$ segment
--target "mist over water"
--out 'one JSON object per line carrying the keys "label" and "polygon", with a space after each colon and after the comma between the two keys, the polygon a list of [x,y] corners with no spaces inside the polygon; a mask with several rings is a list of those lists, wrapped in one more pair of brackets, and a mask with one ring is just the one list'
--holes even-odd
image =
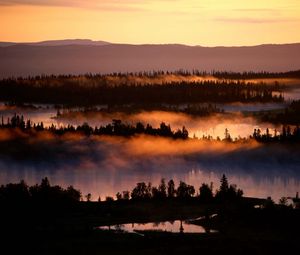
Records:
{"label": "mist over water", "polygon": [[[0,115],[5,122],[15,114],[23,115],[25,119],[29,119],[34,123],[38,123],[43,122],[44,126],[48,127],[53,124],[58,127],[71,125],[76,126],[86,123],[93,127],[97,127],[111,123],[113,119],[119,119],[126,123],[134,125],[138,122],[145,124],[149,124],[157,128],[163,122],[171,126],[172,130],[181,129],[184,125],[189,132],[190,137],[195,136],[199,138],[210,135],[214,138],[224,138],[225,129],[227,128],[230,134],[233,138],[242,137],[248,137],[253,134],[253,130],[259,128],[264,131],[268,128],[272,133],[275,129],[280,130],[281,126],[268,123],[258,123],[253,117],[245,117],[241,112],[259,110],[263,108],[263,105],[256,106],[253,104],[244,105],[236,104],[226,105],[224,108],[227,113],[223,114],[216,114],[206,117],[193,117],[187,114],[164,111],[146,111],[134,114],[118,113],[109,113],[93,112],[85,113],[78,111],[73,112],[69,115],[57,118],[57,110],[52,107],[48,108],[32,109],[27,109],[16,107],[0,107]],[[267,104],[268,109],[282,109],[282,104]]]}
{"label": "mist over water", "polygon": [[[244,144],[228,144],[195,140],[181,141],[142,136],[127,139],[112,137],[94,137],[88,138],[76,135],[66,134],[58,140],[53,135],[45,133],[33,138],[29,138],[22,144],[12,144],[17,148],[26,152],[26,156],[4,154],[0,156],[0,184],[12,182],[18,182],[23,179],[31,185],[40,182],[43,177],[48,176],[51,182],[65,187],[71,185],[81,190],[83,195],[92,192],[92,199],[97,200],[99,196],[103,199],[107,196],[114,196],[118,191],[131,190],[139,181],[150,182],[154,185],[158,184],[161,178],[174,179],[176,184],[181,180],[194,185],[197,191],[202,183],[214,182],[214,190],[219,187],[219,180],[223,172],[228,176],[230,183],[236,183],[244,192],[245,196],[249,196],[265,198],[270,196],[277,202],[281,196],[295,196],[296,192],[300,190],[300,156],[299,147],[287,148],[283,146],[262,146],[256,143]],[[225,129],[227,128],[232,138],[241,137],[249,137],[253,132],[254,128],[259,128],[264,132],[268,127],[272,135],[275,129],[280,131],[281,127],[268,123],[260,123],[254,118],[245,116],[242,112],[278,109],[284,108],[286,104],[241,104],[238,103],[218,106],[226,111],[222,114],[217,114],[207,117],[192,117],[186,114],[162,111],[151,111],[132,114],[92,112],[88,113],[76,112],[69,116],[56,117],[57,110],[52,106],[43,105],[39,108],[30,107],[0,106],[0,114],[5,122],[16,113],[36,123],[43,122],[46,127],[53,124],[57,126],[80,125],[85,122],[94,127],[111,123],[112,119],[120,119],[127,123],[134,124],[140,122],[158,127],[162,121],[170,125],[173,130],[180,129],[184,126],[188,129],[190,137],[197,137],[208,136],[224,138]],[[9,134],[1,131],[0,136],[1,141],[6,141]]]}
{"label": "mist over water", "polygon": [[81,190],[83,194],[92,193],[95,200],[100,196],[103,200],[106,196],[114,196],[118,191],[131,190],[137,182],[146,181],[157,185],[161,178],[174,179],[177,185],[182,180],[193,185],[198,189],[203,182],[209,183],[213,181],[215,189],[219,187],[219,180],[223,172],[228,176],[230,183],[234,183],[244,190],[246,196],[265,197],[270,196],[277,201],[282,196],[294,196],[300,188],[300,175],[298,167],[300,163],[300,152],[295,147],[295,151],[277,146],[265,147],[255,143],[251,144],[226,144],[219,142],[208,142],[195,140],[179,141],[142,136],[129,139],[105,137],[88,139],[80,137],[76,139],[67,137],[57,143],[48,137],[40,146],[42,137],[38,138],[38,142],[34,140],[29,141],[30,147],[35,151],[43,151],[37,155],[27,155],[26,159],[14,160],[18,157],[2,157],[0,164],[0,177],[1,183],[14,182],[24,179],[30,184],[40,182],[41,178],[48,176],[53,184],[58,184],[64,186],[73,185]]}

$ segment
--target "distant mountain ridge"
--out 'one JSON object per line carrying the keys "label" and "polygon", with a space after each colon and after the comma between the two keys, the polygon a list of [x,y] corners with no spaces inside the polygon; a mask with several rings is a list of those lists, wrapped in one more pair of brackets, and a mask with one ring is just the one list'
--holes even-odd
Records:
{"label": "distant mountain ridge", "polygon": [[15,45],[24,45],[43,46],[56,46],[75,45],[95,45],[100,46],[110,44],[109,42],[103,41],[95,41],[88,39],[66,39],[64,40],[50,40],[38,42],[18,42],[20,43],[12,42],[0,42],[0,47],[5,47]]}
{"label": "distant mountain ridge", "polygon": [[47,41],[36,43],[8,43],[4,42],[0,43],[0,78],[22,76],[30,76],[44,74],[48,75],[55,74],[74,74],[97,73],[130,72],[159,70],[172,71],[182,69],[191,71],[195,69],[203,71],[210,71],[214,70],[223,71],[258,71],[281,72],[300,69],[300,43],[279,45],[273,44],[253,46],[219,47],[213,47],[191,46],[176,44],[146,44],[142,45],[116,44],[101,41],[81,40],[60,40],[56,41]]}

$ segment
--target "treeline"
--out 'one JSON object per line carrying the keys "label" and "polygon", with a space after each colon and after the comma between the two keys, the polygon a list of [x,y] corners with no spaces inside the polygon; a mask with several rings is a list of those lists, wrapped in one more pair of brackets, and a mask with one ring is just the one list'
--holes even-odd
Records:
{"label": "treeline", "polygon": [[252,79],[261,79],[280,78],[291,78],[300,79],[300,70],[294,70],[296,71],[282,72],[275,72],[277,73],[262,71],[264,72],[222,72],[214,71],[210,74],[213,76],[220,79],[235,79],[239,80]]}
{"label": "treeline", "polygon": [[0,203],[3,204],[21,205],[22,204],[39,204],[58,205],[56,204],[64,205],[68,205],[74,203],[79,202],[81,198],[81,192],[72,186],[70,186],[65,189],[57,185],[51,186],[49,181],[47,177],[41,180],[41,184],[37,184],[32,186],[28,186],[23,180],[18,183],[14,184],[12,183],[0,186]]}
{"label": "treeline", "polygon": [[56,127],[53,123],[49,128],[44,126],[43,122],[39,123],[33,123],[29,120],[25,121],[23,116],[15,115],[11,118],[8,118],[6,122],[4,121],[3,116],[0,125],[0,129],[13,129],[17,128],[27,133],[39,131],[47,131],[57,135],[63,135],[67,133],[79,133],[88,136],[94,135],[99,136],[103,135],[129,137],[136,135],[143,134],[152,136],[165,137],[175,139],[199,139],[208,141],[239,142],[247,142],[253,139],[261,143],[300,143],[300,126],[296,126],[294,127],[283,125],[281,131],[275,129],[273,133],[271,133],[268,127],[264,133],[261,129],[254,129],[254,133],[247,138],[232,138],[228,129],[225,129],[224,137],[221,141],[220,136],[215,139],[209,135],[204,135],[200,138],[195,137],[193,138],[189,138],[189,132],[183,125],[182,129],[172,130],[171,126],[162,122],[158,128],[154,128],[150,124],[144,125],[143,123],[139,122],[134,125],[124,123],[120,120],[113,120],[112,123],[106,125],[93,128],[87,123],[75,127],[72,125]]}
{"label": "treeline", "polygon": [[35,103],[46,103],[70,105],[86,105],[109,104],[113,105],[130,104],[141,104],[145,105],[163,103],[173,104],[190,103],[215,102],[221,103],[238,102],[282,102],[284,99],[282,93],[284,86],[277,84],[272,85],[251,83],[243,81],[233,81],[227,80],[217,81],[213,80],[195,81],[178,81],[167,82],[160,84],[134,84],[122,83],[119,85],[112,85],[112,82],[104,76],[96,76],[73,77],[75,76],[53,76],[39,77],[24,79],[6,79],[0,81],[0,100],[18,103],[26,102]]}
{"label": "treeline", "polygon": [[[127,191],[119,192],[116,194],[116,198],[118,201],[127,200],[141,201],[148,200],[156,200],[175,199],[184,200],[192,198],[198,198],[204,202],[211,202],[214,200],[218,201],[231,200],[235,200],[241,198],[243,195],[243,191],[237,188],[236,184],[229,184],[227,178],[224,174],[220,181],[220,186],[214,194],[213,187],[213,183],[209,184],[203,183],[200,187],[197,192],[194,186],[188,184],[180,180],[178,187],[176,187],[174,181],[171,179],[166,183],[165,179],[161,179],[161,183],[157,186],[153,186],[150,182],[147,184],[144,182],[137,183],[131,192]],[[108,197],[107,200],[112,200],[113,198]]]}
{"label": "treeline", "polygon": [[104,126],[96,127],[94,128],[85,123],[76,127],[72,125],[57,127],[53,124],[49,127],[44,127],[43,122],[39,123],[33,123],[29,120],[25,121],[23,116],[20,116],[15,114],[12,118],[8,118],[6,124],[2,116],[0,128],[6,129],[10,129],[19,128],[24,132],[37,131],[48,131],[55,134],[60,135],[67,133],[81,133],[87,136],[94,135],[100,135],[119,136],[128,137],[140,134],[142,134],[154,136],[167,137],[175,139],[187,139],[189,135],[187,129],[183,126],[182,128],[175,131],[171,129],[170,125],[166,125],[163,121],[158,128],[154,128],[149,124],[145,125],[139,121],[136,125],[126,124],[119,120],[113,120],[113,122]]}
{"label": "treeline", "polygon": [[[286,144],[299,143],[300,141],[300,128],[299,126],[293,127],[287,125],[283,125],[281,130],[280,131],[276,129],[271,133],[269,129],[270,128],[267,128],[264,133],[260,128],[255,128],[252,135],[251,135],[247,138],[232,138],[228,129],[226,127],[224,135],[225,134],[224,140],[223,138],[222,141],[231,143],[234,142],[245,142],[253,140],[255,140],[260,143],[288,143]],[[202,140],[214,141],[215,139],[211,136],[210,135],[204,136],[203,134]],[[218,136],[216,139],[217,141],[221,141],[221,140]]]}
{"label": "treeline", "polygon": [[[205,183],[202,184],[197,193],[194,186],[185,183],[181,180],[177,188],[172,178],[167,184],[163,178],[157,187],[149,183],[141,182],[136,184],[132,191],[128,191],[118,192],[116,195],[116,200],[121,201],[129,200],[136,201],[162,200],[170,199],[187,200],[193,198],[197,198],[203,202],[236,200],[243,196],[243,191],[234,184],[229,184],[227,178],[224,174],[220,181],[220,187],[214,193],[213,188],[213,182],[209,185]],[[55,204],[76,203],[84,200],[80,191],[71,186],[65,189],[57,185],[53,186],[50,183],[47,177],[41,180],[41,184],[37,184],[32,186],[27,185],[23,180],[18,183],[11,183],[0,186],[0,204],[22,204],[26,203],[55,205]],[[90,193],[85,196],[87,202],[90,202],[92,196]],[[111,197],[106,197],[106,201],[109,202],[115,199]],[[98,202],[102,201],[99,197]]]}
{"label": "treeline", "polygon": [[300,127],[298,126],[297,126],[293,128],[292,127],[283,125],[282,128],[281,132],[279,132],[275,129],[273,134],[271,134],[268,128],[266,129],[265,133],[262,133],[262,132],[259,128],[254,130],[253,134],[250,138],[254,139],[259,142],[266,143],[274,142],[287,143],[299,143],[300,141]]}

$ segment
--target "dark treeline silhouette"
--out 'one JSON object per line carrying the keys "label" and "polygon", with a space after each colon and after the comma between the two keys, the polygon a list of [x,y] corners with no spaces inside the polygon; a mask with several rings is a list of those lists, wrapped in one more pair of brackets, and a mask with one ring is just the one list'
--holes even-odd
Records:
{"label": "dark treeline silhouette", "polygon": [[[180,181],[177,189],[174,182],[172,179],[167,182],[163,178],[157,188],[150,183],[138,182],[131,192],[129,191],[118,192],[115,198],[119,201],[130,200],[134,201],[163,200],[169,199],[186,200],[196,198],[203,202],[222,201],[234,200],[242,198],[243,194],[242,190],[236,188],[234,184],[230,185],[224,173],[220,181],[220,186],[214,194],[213,187],[213,182],[209,185],[205,183],[202,184],[196,193],[195,187],[184,182]],[[79,202],[83,200],[81,192],[72,186],[70,186],[65,189],[57,185],[51,186],[47,177],[41,180],[41,184],[36,184],[32,186],[28,186],[22,179],[19,183],[11,183],[0,186],[0,204],[9,204],[32,203],[53,205],[58,204]],[[87,202],[91,201],[92,194],[88,193],[85,197]],[[114,200],[112,197],[107,197],[106,201],[110,202]]]}
{"label": "dark treeline silhouette", "polygon": [[[268,128],[263,132],[260,128],[254,129],[253,134],[246,138],[239,137],[233,138],[232,138],[228,129],[226,127],[225,132],[225,137],[221,140],[219,136],[215,139],[210,135],[204,135],[200,138],[199,139],[207,141],[213,141],[233,143],[245,143],[254,140],[260,143],[282,143],[288,144],[299,143],[300,141],[300,127],[299,125],[292,127],[288,125],[283,125],[281,130],[274,129],[273,133],[270,132],[269,128]],[[197,137],[195,137],[191,139],[197,139]]]}
{"label": "dark treeline silhouette", "polygon": [[57,185],[51,186],[49,181],[47,177],[41,180],[41,184],[37,184],[32,186],[28,186],[23,180],[15,184],[11,183],[6,185],[0,185],[0,203],[3,204],[21,205],[22,204],[42,204],[51,206],[52,205],[62,205],[79,202],[81,197],[81,192],[72,186],[70,186],[65,189]]}
{"label": "dark treeline silhouette", "polygon": [[[273,133],[270,132],[269,128],[268,128],[263,132],[260,128],[254,129],[253,134],[251,135],[247,138],[238,137],[233,139],[230,134],[227,128],[225,130],[225,136],[223,140],[221,141],[228,142],[245,142],[249,141],[254,140],[261,143],[287,143],[285,144],[299,143],[300,141],[300,128],[298,125],[294,127],[292,127],[288,125],[283,125],[281,130],[274,129]],[[209,135],[205,136],[203,134],[202,140],[214,141],[213,137]],[[220,141],[222,140],[218,137],[217,137],[216,141]]]}
{"label": "dark treeline silhouette", "polygon": [[48,131],[58,135],[62,135],[68,132],[76,133],[81,133],[88,136],[93,135],[104,135],[129,137],[135,135],[140,134],[144,134],[154,136],[168,137],[176,139],[188,139],[188,131],[184,126],[180,129],[173,131],[170,126],[162,122],[158,128],[154,128],[149,124],[145,125],[139,121],[136,125],[126,124],[121,121],[115,119],[112,123],[105,126],[96,127],[94,128],[85,123],[76,127],[72,126],[72,125],[57,127],[53,124],[49,127],[44,127],[43,122],[39,123],[33,123],[29,120],[25,121],[23,116],[20,116],[15,114],[12,118],[8,118],[6,122],[4,121],[3,116],[0,126],[0,128],[5,129],[11,129],[18,128],[25,132],[36,131]]}
{"label": "dark treeline silhouette", "polygon": [[243,195],[243,191],[237,188],[235,184],[229,184],[227,178],[224,173],[220,181],[220,186],[218,190],[217,189],[214,195],[213,186],[213,182],[209,185],[205,183],[201,185],[197,193],[194,186],[188,184],[180,180],[178,187],[176,188],[174,181],[171,179],[166,183],[165,179],[161,179],[159,186],[154,186],[149,182],[148,184],[144,182],[137,183],[131,192],[127,191],[119,192],[115,195],[118,201],[127,200],[139,201],[150,200],[160,200],[171,199],[184,200],[189,199],[196,198],[203,202],[224,201],[240,199]]}
{"label": "dark treeline silhouette", "polygon": [[236,143],[244,143],[253,140],[253,139],[261,143],[300,143],[300,128],[298,125],[294,127],[283,125],[280,132],[275,129],[273,134],[268,130],[268,127],[264,133],[261,129],[254,129],[253,134],[246,138],[232,138],[228,129],[225,129],[225,137],[221,140],[218,136],[215,140],[211,135],[204,135],[200,138],[195,137],[189,138],[189,132],[183,125],[182,129],[172,130],[170,125],[166,125],[163,121],[158,128],[154,128],[150,124],[144,125],[143,123],[139,122],[134,125],[124,123],[120,120],[114,119],[111,124],[94,128],[85,123],[76,127],[72,125],[58,127],[53,124],[45,128],[43,122],[39,123],[33,123],[29,120],[24,121],[24,117],[15,114],[12,118],[8,118],[6,121],[2,118],[0,125],[0,129],[15,129],[17,128],[24,132],[30,133],[32,131],[47,131],[57,135],[63,135],[67,133],[74,133],[83,134],[87,136],[94,135],[98,136],[103,135],[129,137],[141,134],[153,136],[166,137],[175,139],[198,139],[208,141],[212,141]]}
{"label": "dark treeline silhouette", "polygon": [[192,79],[188,81],[184,80],[172,81],[168,82],[167,78],[161,84],[153,83],[149,83],[146,78],[144,84],[138,81],[129,83],[125,80],[118,84],[114,84],[112,80],[131,74],[115,74],[111,77],[103,75],[67,76],[40,76],[27,78],[7,79],[0,80],[0,100],[18,103],[26,102],[35,103],[47,103],[71,105],[84,105],[107,104],[117,105],[126,104],[143,104],[147,105],[161,103],[175,104],[188,103],[215,102],[223,103],[234,102],[281,102],[284,100],[282,94],[284,86],[277,83],[269,85],[263,83],[257,84],[239,80],[235,81],[231,80],[211,80],[196,81]]}
{"label": "dark treeline silhouette", "polygon": [[240,80],[247,79],[259,79],[278,78],[292,78],[299,79],[300,77],[300,70],[294,70],[296,71],[282,72],[275,72],[277,73],[262,71],[264,72],[222,72],[214,71],[210,74],[213,76],[222,79],[236,79]]}
{"label": "dark treeline silhouette", "polygon": [[[225,132],[225,137],[221,140],[219,136],[215,139],[210,135],[203,135],[201,139],[201,140],[212,141],[219,141],[231,143],[245,143],[254,140],[261,143],[287,143],[285,144],[299,143],[300,141],[300,129],[299,125],[292,127],[288,125],[283,125],[281,130],[280,131],[276,129],[275,129],[273,133],[270,132],[269,128],[267,128],[264,133],[261,129],[254,129],[253,134],[246,138],[239,137],[233,138],[232,138],[228,129],[226,127]],[[192,139],[196,139],[198,138],[194,138]]]}
{"label": "dark treeline silhouette", "polygon": [[254,129],[253,135],[249,137],[251,138],[249,139],[254,139],[259,142],[266,143],[275,142],[279,142],[284,143],[282,142],[289,143],[299,143],[300,141],[300,127],[298,126],[297,126],[293,128],[289,126],[283,125],[282,128],[281,132],[278,132],[278,130],[274,129],[274,134],[271,134],[268,128],[266,130],[263,134],[260,129]]}

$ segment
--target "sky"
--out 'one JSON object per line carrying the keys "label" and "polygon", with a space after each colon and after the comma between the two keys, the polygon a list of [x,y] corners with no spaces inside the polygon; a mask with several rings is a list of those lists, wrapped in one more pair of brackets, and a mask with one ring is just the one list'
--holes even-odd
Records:
{"label": "sky", "polygon": [[228,46],[253,45],[269,43],[291,43],[300,42],[300,0],[185,0],[0,0],[0,41],[21,42],[31,42],[47,40],[68,39],[73,39],[77,38],[108,41],[118,43],[143,44],[153,43],[157,44],[176,43],[192,45],[213,46]]}

